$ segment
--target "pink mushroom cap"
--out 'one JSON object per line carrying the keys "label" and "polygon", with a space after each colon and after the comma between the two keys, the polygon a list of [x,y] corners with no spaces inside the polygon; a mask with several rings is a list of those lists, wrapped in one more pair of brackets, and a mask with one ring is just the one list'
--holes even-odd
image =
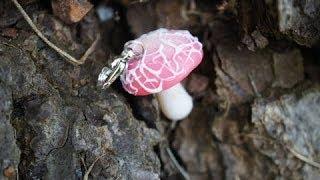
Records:
{"label": "pink mushroom cap", "polygon": [[161,92],[162,91],[168,89],[182,81],[185,77],[189,75],[191,71],[199,65],[203,56],[202,45],[198,40],[198,38],[193,36],[186,30],[170,30],[162,28],[143,35],[135,40],[129,42],[124,46],[131,48],[135,53],[140,55],[128,61],[126,68],[120,78],[123,86],[126,91],[133,95],[140,96]]}

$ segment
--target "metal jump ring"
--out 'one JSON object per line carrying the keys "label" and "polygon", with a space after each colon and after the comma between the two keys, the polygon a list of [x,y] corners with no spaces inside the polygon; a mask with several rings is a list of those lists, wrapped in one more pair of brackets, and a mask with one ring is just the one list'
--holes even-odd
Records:
{"label": "metal jump ring", "polygon": [[[124,45],[124,49],[119,57],[115,58],[113,62],[107,67],[104,67],[99,75],[98,80],[98,84],[100,87],[101,85],[103,89],[107,88],[121,75],[126,67],[127,63],[129,60],[134,58],[135,56],[138,57],[142,56],[145,51],[145,50],[142,43],[138,41],[129,41]],[[135,53],[132,48],[129,47],[129,46],[134,43],[141,45],[142,49],[142,53],[140,54],[135,54]]]}
{"label": "metal jump ring", "polygon": [[[124,49],[128,49],[132,50],[135,54],[135,57],[139,57],[138,58],[142,56],[145,52],[145,49],[143,43],[140,41],[134,40],[130,40],[132,41],[128,41],[126,44],[125,42]],[[133,50],[133,49],[129,47],[131,45],[140,45],[142,50],[142,52],[138,54],[136,54]]]}

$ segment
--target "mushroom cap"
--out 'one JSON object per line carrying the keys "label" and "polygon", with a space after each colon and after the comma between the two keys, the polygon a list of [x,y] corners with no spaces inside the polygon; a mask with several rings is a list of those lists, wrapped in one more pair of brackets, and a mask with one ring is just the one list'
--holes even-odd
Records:
{"label": "mushroom cap", "polygon": [[124,47],[131,48],[134,52],[134,53],[139,55],[129,60],[125,69],[120,78],[123,86],[126,91],[133,95],[140,96],[161,92],[162,91],[168,89],[182,81],[190,72],[200,64],[203,56],[202,45],[198,40],[198,38],[193,36],[186,30],[170,30],[162,28],[143,35],[137,39],[129,42]]}

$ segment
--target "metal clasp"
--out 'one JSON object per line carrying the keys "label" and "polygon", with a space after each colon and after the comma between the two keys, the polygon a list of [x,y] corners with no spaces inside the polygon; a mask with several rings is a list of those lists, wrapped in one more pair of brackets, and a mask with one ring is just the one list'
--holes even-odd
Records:
{"label": "metal clasp", "polygon": [[128,48],[125,48],[121,55],[116,58],[108,67],[104,67],[101,71],[98,78],[98,86],[102,86],[103,90],[107,88],[121,75],[125,68],[128,61],[134,57],[134,53],[132,49]]}

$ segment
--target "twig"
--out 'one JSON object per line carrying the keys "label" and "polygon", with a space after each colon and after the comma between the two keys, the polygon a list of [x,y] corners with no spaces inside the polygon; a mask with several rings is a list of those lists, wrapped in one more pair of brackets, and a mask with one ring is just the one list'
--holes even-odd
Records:
{"label": "twig", "polygon": [[30,26],[35,32],[47,45],[53,49],[63,57],[70,63],[74,65],[79,65],[83,64],[89,55],[94,51],[95,47],[97,45],[99,38],[100,40],[100,35],[98,34],[96,39],[89,48],[79,60],[78,60],[72,56],[55,45],[46,38],[36,26],[32,21],[28,14],[27,14],[23,8],[19,3],[17,0],[12,0],[12,1],[15,5],[24,18]]}
{"label": "twig", "polygon": [[0,43],[0,44],[11,47],[12,48],[14,48],[19,49],[17,47],[9,43],[3,42]]}
{"label": "twig", "polygon": [[87,167],[85,161],[83,157],[80,158],[85,170],[86,171],[87,171]]}
{"label": "twig", "polygon": [[174,130],[175,129],[177,125],[177,121],[172,121],[170,125],[170,130]]}
{"label": "twig", "polygon": [[250,83],[254,92],[256,97],[261,98],[262,97],[258,90],[257,89],[256,85],[250,72],[248,75],[248,77],[250,81]]}
{"label": "twig", "polygon": [[253,134],[243,134],[246,136],[252,138],[259,138],[269,141],[273,143],[277,143],[281,145],[290,151],[295,157],[304,162],[319,169],[320,169],[320,163],[316,162],[313,160],[299,153],[293,149],[285,145],[280,144],[282,143],[276,142],[273,140],[272,139],[257,135]]}
{"label": "twig", "polygon": [[222,116],[222,118],[226,118],[229,114],[231,108],[231,104],[229,96],[227,95],[226,91],[224,91],[226,95],[225,94],[226,100],[225,99],[226,104],[225,111]]}
{"label": "twig", "polygon": [[104,154],[100,156],[95,159],[95,160],[90,166],[86,172],[83,178],[83,180],[88,180],[89,175],[93,168],[95,164],[99,159],[105,155],[106,154]]}
{"label": "twig", "polygon": [[169,156],[173,163],[180,172],[182,175],[186,180],[190,180],[190,177],[186,171],[178,162],[174,156],[171,150],[169,150],[171,149],[167,147],[166,150]]}
{"label": "twig", "polygon": [[320,163],[318,163],[308,158],[292,149],[288,147],[287,149],[291,152],[294,156],[302,161],[304,161],[304,162],[317,168],[320,169]]}

